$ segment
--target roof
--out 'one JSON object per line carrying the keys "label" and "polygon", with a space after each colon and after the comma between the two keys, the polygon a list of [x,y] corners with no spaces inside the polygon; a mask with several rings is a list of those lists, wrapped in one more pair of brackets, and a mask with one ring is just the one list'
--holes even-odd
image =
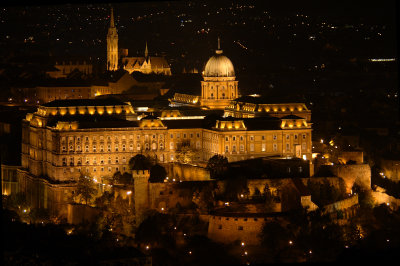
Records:
{"label": "roof", "polygon": [[177,129],[196,128],[205,128],[205,123],[204,119],[181,119],[179,120],[162,120],[164,125],[169,129]]}
{"label": "roof", "polygon": [[248,130],[252,131],[253,130],[282,130],[281,125],[281,119],[280,119],[276,117],[268,116],[264,116],[262,117],[248,118],[242,119],[247,129]]}
{"label": "roof", "polygon": [[305,119],[303,118],[292,114],[290,115],[289,115],[281,117],[281,119]]}
{"label": "roof", "polygon": [[138,121],[131,121],[112,115],[72,115],[74,116],[68,115],[62,116],[55,116],[50,118],[46,126],[54,127],[59,122],[75,122],[75,121],[79,123],[79,129],[98,128],[121,128],[134,127],[138,127],[139,125]]}
{"label": "roof", "polygon": [[93,99],[76,99],[56,100],[52,101],[48,103],[43,104],[42,106],[49,107],[58,107],[79,106],[100,106],[121,105],[127,105],[126,103],[119,100],[113,97],[107,97],[109,98]]}

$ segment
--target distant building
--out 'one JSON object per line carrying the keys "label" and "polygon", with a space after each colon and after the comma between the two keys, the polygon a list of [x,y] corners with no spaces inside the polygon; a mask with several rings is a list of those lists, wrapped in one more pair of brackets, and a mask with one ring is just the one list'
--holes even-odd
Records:
{"label": "distant building", "polygon": [[107,70],[111,71],[115,71],[121,68],[129,72],[129,73],[136,72],[140,72],[146,74],[150,74],[152,73],[166,75],[171,75],[171,70],[169,65],[164,57],[153,56],[149,56],[147,42],[146,43],[144,57],[128,57],[128,49],[120,49],[120,55],[118,55],[118,37],[117,30],[115,26],[114,19],[113,10],[111,10],[110,26],[108,30],[107,39]]}
{"label": "distant building", "polygon": [[66,78],[74,71],[78,71],[85,75],[89,75],[93,73],[93,64],[84,60],[79,60],[73,61],[69,60],[71,61],[66,61],[56,62],[53,69],[46,72],[47,75],[52,78]]}

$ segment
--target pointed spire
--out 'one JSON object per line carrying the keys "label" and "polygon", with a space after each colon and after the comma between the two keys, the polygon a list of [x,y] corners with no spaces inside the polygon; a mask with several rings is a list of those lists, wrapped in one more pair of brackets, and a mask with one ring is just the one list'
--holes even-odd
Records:
{"label": "pointed spire", "polygon": [[145,54],[145,58],[149,57],[148,56],[148,51],[147,42],[146,40]]}
{"label": "pointed spire", "polygon": [[114,18],[113,9],[111,6],[111,14],[110,23],[110,27],[113,28],[115,27]]}

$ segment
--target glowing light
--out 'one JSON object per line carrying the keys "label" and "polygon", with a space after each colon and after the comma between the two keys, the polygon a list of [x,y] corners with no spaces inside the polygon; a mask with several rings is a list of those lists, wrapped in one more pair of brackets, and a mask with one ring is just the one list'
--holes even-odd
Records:
{"label": "glowing light", "polygon": [[294,243],[290,240],[289,243],[291,245]]}
{"label": "glowing light", "polygon": [[245,243],[243,242],[241,242],[241,246],[245,246]]}
{"label": "glowing light", "polygon": [[229,206],[229,202],[225,202],[225,206]]}
{"label": "glowing light", "polygon": [[150,248],[148,244],[145,248],[147,249],[145,250],[150,250],[148,249]]}
{"label": "glowing light", "polygon": [[132,191],[127,191],[127,195],[131,195],[132,193]]}
{"label": "glowing light", "polygon": [[164,211],[164,208],[162,206],[161,211]]}
{"label": "glowing light", "polygon": [[322,139],[321,138],[320,143],[324,143],[324,140]]}

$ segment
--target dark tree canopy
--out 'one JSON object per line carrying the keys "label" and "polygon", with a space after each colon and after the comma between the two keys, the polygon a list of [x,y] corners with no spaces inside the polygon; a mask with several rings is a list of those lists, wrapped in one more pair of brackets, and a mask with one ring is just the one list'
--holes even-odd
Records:
{"label": "dark tree canopy", "polygon": [[129,165],[131,170],[149,170],[151,167],[151,163],[149,159],[145,156],[141,154],[137,154],[129,160]]}
{"label": "dark tree canopy", "polygon": [[149,182],[154,183],[160,183],[164,182],[165,177],[166,179],[167,173],[164,167],[158,164],[155,164],[150,170],[150,175]]}
{"label": "dark tree canopy", "polygon": [[225,157],[221,155],[214,155],[214,156],[210,158],[207,164],[207,170],[211,171],[210,172],[210,177],[214,179],[221,178],[223,177],[228,167],[228,159]]}

